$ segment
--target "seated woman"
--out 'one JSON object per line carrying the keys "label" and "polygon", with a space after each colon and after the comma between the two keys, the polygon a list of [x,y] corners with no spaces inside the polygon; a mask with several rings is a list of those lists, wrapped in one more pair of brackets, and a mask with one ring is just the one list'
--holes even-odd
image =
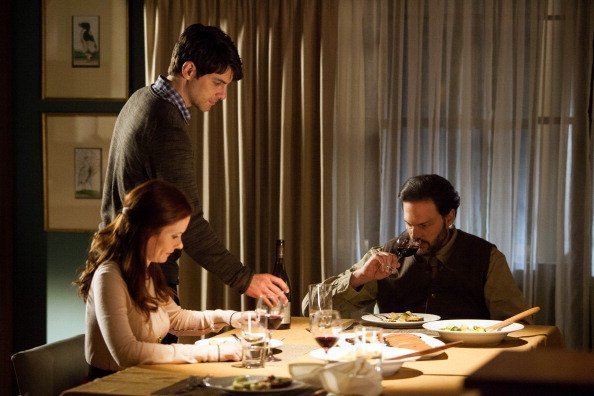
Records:
{"label": "seated woman", "polygon": [[218,345],[201,346],[190,344],[160,344],[162,338],[169,332],[178,335],[199,335],[218,331],[227,324],[238,328],[245,317],[245,313],[226,310],[195,311],[182,309],[172,300],[173,292],[167,285],[159,264],[165,262],[168,256],[177,249],[183,249],[182,236],[188,225],[192,211],[192,207],[185,195],[170,183],[160,180],[150,180],[136,187],[126,195],[122,211],[111,224],[94,234],[84,269],[76,282],[79,294],[86,303],[86,328],[85,355],[90,367],[89,378],[94,379],[137,364],[190,363],[213,361],[239,361],[241,357],[240,343],[225,343]]}

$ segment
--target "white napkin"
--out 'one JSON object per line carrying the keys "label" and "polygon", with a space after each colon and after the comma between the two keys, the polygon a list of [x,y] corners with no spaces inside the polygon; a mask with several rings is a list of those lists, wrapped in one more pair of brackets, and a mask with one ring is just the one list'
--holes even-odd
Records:
{"label": "white napkin", "polygon": [[297,363],[289,365],[289,370],[293,378],[307,383],[315,387],[322,387],[328,392],[345,395],[352,395],[375,396],[381,394],[382,390],[381,382],[382,378],[381,374],[370,364],[364,358],[360,358],[349,362],[339,362],[326,365],[314,363]]}

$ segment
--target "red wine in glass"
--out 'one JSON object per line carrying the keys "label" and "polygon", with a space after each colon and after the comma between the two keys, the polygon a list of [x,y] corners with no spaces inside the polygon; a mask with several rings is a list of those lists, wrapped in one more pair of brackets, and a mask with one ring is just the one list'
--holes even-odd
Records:
{"label": "red wine in glass", "polygon": [[400,259],[414,255],[419,249],[421,243],[419,239],[411,239],[407,237],[398,237],[396,244],[396,253],[399,259]]}
{"label": "red wine in glass", "polygon": [[267,324],[268,322],[267,328],[270,330],[275,330],[279,328],[282,322],[283,315],[270,314],[266,316],[268,317],[268,319]]}
{"label": "red wine in glass", "polygon": [[339,337],[337,336],[331,335],[333,336],[316,336],[315,339],[316,341],[324,350],[327,353],[329,349],[335,345],[338,341]]}

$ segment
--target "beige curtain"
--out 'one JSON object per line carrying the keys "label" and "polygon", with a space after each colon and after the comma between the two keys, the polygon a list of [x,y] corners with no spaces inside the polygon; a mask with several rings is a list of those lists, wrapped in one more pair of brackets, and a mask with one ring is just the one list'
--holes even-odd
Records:
{"label": "beige curtain", "polygon": [[[335,61],[330,49],[335,47],[335,2],[303,1],[179,1],[145,1],[147,83],[154,81],[157,75],[166,73],[174,43],[181,32],[188,25],[197,22],[219,26],[233,38],[241,55],[244,68],[244,79],[230,87],[228,99],[205,115],[193,109],[191,130],[196,150],[197,167],[206,217],[231,251],[259,272],[271,272],[277,237],[286,239],[286,262],[292,283],[293,294],[293,314],[299,314],[300,301],[309,283],[318,282],[327,275],[321,264],[330,257],[331,240],[326,232],[331,226],[331,208],[330,187],[326,183],[331,180],[332,162],[332,102],[321,99],[333,95]],[[220,307],[241,308],[251,303],[226,287],[218,280],[183,256],[181,267],[181,298],[185,305],[197,309]],[[327,54],[319,60],[324,49]]]}
{"label": "beige curtain", "polygon": [[[529,303],[543,307],[536,321],[559,326],[571,347],[592,348],[593,307],[592,228],[592,92],[593,4],[586,0],[354,0],[168,1],[146,0],[147,84],[166,71],[173,44],[184,27],[195,22],[219,25],[236,41],[244,63],[245,78],[232,88],[226,101],[207,114],[193,113],[192,133],[197,149],[197,166],[206,215],[232,252],[259,271],[269,271],[276,237],[287,239],[287,259],[294,289],[294,315],[308,284],[350,267],[370,245],[382,243],[404,228],[397,193],[405,178],[422,173],[438,173],[450,179],[462,195],[456,226],[494,242],[504,253]],[[197,266],[182,263],[182,300],[197,308],[238,307],[242,301]]]}

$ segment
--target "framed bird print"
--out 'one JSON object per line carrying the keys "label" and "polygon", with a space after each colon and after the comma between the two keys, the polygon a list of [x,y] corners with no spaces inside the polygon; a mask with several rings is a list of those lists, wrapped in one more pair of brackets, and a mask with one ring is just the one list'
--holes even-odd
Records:
{"label": "framed bird print", "polygon": [[125,100],[128,96],[128,2],[123,0],[42,0],[42,99],[99,100]]}

